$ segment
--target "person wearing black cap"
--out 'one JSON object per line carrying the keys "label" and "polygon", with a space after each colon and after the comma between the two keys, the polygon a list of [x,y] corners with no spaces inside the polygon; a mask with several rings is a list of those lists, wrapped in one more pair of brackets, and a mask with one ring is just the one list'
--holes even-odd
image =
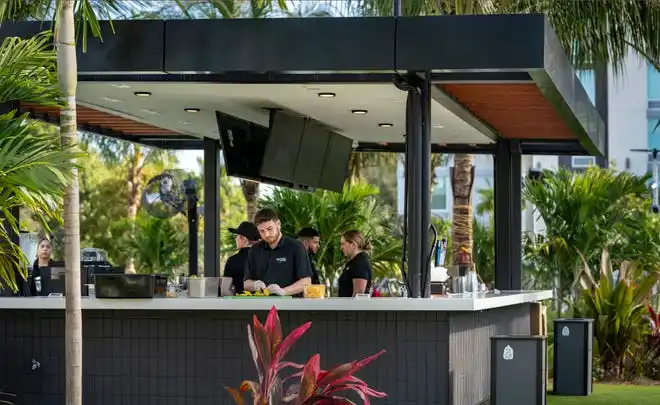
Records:
{"label": "person wearing black cap", "polygon": [[320,280],[318,271],[314,264],[314,258],[320,246],[320,235],[319,231],[311,227],[304,227],[297,233],[298,240],[302,242],[304,247],[308,254],[310,260],[310,264],[312,272],[312,284],[320,284]]}
{"label": "person wearing black cap", "polygon": [[272,295],[300,296],[307,285],[311,284],[312,271],[309,258],[302,243],[294,238],[282,234],[280,220],[274,211],[266,208],[259,211],[255,215],[254,220],[262,240],[251,247],[248,254],[244,285],[245,289],[249,291],[259,291],[266,288]]}
{"label": "person wearing black cap", "polygon": [[236,234],[235,239],[236,247],[240,250],[236,254],[230,257],[225,264],[224,277],[231,277],[236,294],[243,293],[243,282],[248,253],[251,246],[260,239],[257,227],[252,223],[246,221],[241,223],[237,228],[228,228],[229,232]]}

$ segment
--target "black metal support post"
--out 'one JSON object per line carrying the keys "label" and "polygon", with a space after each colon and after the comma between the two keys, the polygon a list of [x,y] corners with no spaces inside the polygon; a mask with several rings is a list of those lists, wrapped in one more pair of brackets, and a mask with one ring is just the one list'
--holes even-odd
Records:
{"label": "black metal support post", "polygon": [[430,289],[429,264],[428,260],[431,250],[429,233],[430,221],[431,147],[430,131],[431,93],[429,80],[416,74],[411,74],[396,85],[401,89],[407,91],[406,116],[406,145],[405,152],[406,205],[405,220],[408,279],[410,295],[415,298],[430,295]]}
{"label": "black metal support post", "polygon": [[421,222],[420,226],[422,231],[421,243],[422,255],[422,276],[421,295],[426,298],[430,296],[430,258],[432,250],[429,228],[431,224],[430,217],[431,208],[430,204],[431,194],[431,130],[432,126],[431,119],[431,85],[429,75],[425,74],[419,86],[420,90],[419,97],[421,126],[420,131],[421,155],[419,161],[420,166],[421,188],[418,195],[421,202]]}
{"label": "black metal support post", "polygon": [[522,208],[521,157],[520,142],[500,139],[497,143],[494,159],[494,172],[495,210],[494,214],[495,234],[495,288],[502,290],[520,290],[522,286],[522,219],[521,214]]}
{"label": "black metal support post", "polygon": [[596,161],[599,166],[606,168],[609,166],[609,141],[608,108],[609,110],[608,95],[609,91],[608,86],[608,67],[606,63],[598,63],[594,69],[595,105],[598,114],[605,123],[605,137],[606,141],[604,146],[603,157],[597,157]]}
{"label": "black metal support post", "polygon": [[218,140],[207,138],[204,139],[204,164],[203,168],[204,188],[204,273],[208,277],[217,277],[221,275],[220,266],[220,185],[220,144]]}

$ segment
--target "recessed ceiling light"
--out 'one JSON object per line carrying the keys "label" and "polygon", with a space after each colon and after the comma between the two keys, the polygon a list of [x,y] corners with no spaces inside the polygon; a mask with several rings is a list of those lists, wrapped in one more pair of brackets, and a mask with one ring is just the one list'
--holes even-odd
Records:
{"label": "recessed ceiling light", "polygon": [[104,100],[110,102],[115,103],[119,103],[123,101],[121,100],[120,100],[108,97],[103,97]]}
{"label": "recessed ceiling light", "polygon": [[391,123],[379,123],[378,126],[382,128],[389,128],[393,127],[393,124]]}
{"label": "recessed ceiling light", "polygon": [[433,128],[440,129],[444,128],[444,125],[439,125],[435,124],[437,125],[433,125]]}
{"label": "recessed ceiling light", "polygon": [[113,87],[118,88],[125,89],[130,88],[130,86],[125,84],[112,84]]}
{"label": "recessed ceiling light", "polygon": [[335,93],[327,92],[320,92],[322,93],[318,93],[318,97],[323,98],[333,98],[337,95]]}
{"label": "recessed ceiling light", "polygon": [[134,92],[134,95],[140,97],[147,97],[151,96],[151,92],[142,91],[141,91]]}
{"label": "recessed ceiling light", "polygon": [[352,114],[359,115],[364,115],[368,113],[368,111],[363,109],[355,109],[351,110]]}
{"label": "recessed ceiling light", "polygon": [[142,109],[141,111],[148,114],[153,115],[160,115],[160,113],[159,112],[147,109]]}
{"label": "recessed ceiling light", "polygon": [[198,108],[184,108],[184,111],[190,113],[196,113],[202,111]]}

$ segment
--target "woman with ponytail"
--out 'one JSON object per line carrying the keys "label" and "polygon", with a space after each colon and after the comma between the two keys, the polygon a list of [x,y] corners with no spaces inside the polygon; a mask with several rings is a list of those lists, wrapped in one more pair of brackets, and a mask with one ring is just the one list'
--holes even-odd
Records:
{"label": "woman with ponytail", "polygon": [[369,293],[371,287],[372,277],[372,269],[369,252],[372,246],[358,230],[350,230],[342,234],[341,239],[341,251],[348,260],[338,281],[338,297],[353,297],[357,294]]}

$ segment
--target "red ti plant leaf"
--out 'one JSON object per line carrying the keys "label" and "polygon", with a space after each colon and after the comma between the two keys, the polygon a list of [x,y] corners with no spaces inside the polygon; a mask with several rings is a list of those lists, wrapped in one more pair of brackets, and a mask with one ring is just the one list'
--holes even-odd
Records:
{"label": "red ti plant leaf", "polygon": [[302,377],[299,390],[298,404],[303,404],[315,394],[317,386],[317,379],[321,371],[320,368],[320,354],[315,354],[309,359],[302,372]]}
{"label": "red ti plant leaf", "polygon": [[273,306],[269,312],[265,325],[265,329],[271,340],[271,352],[274,353],[277,347],[282,341],[282,332],[281,323],[275,306]]}
{"label": "red ti plant leaf", "polygon": [[270,339],[263,325],[260,323],[255,314],[254,319],[254,338],[263,369],[267,372],[271,366],[272,356]]}
{"label": "red ti plant leaf", "polygon": [[234,401],[237,405],[245,405],[245,402],[241,396],[240,392],[234,389],[229,387],[225,387],[225,388],[231,395]]}
{"label": "red ti plant leaf", "polygon": [[253,381],[252,381],[247,380],[242,382],[239,388],[241,393],[250,392],[253,398],[259,395],[260,389],[260,384]]}
{"label": "red ti plant leaf", "polygon": [[276,363],[280,362],[289,351],[295,342],[301,338],[307,331],[311,327],[312,323],[311,322],[307,322],[300,326],[295,329],[287,336],[277,348],[272,360]]}
{"label": "red ti plant leaf", "polygon": [[248,323],[247,329],[248,327],[248,341],[255,367],[258,373],[259,382],[263,383],[265,372],[262,366],[263,363],[260,356],[259,351],[257,348],[254,335],[251,327]]}
{"label": "red ti plant leaf", "polygon": [[341,365],[335,367],[329,371],[323,373],[319,380],[319,386],[323,387],[344,382],[360,369],[372,362],[386,352],[385,350],[381,350],[381,351],[360,361],[355,361]]}
{"label": "red ti plant leaf", "polygon": [[648,304],[648,309],[650,317],[650,322],[651,334],[654,336],[660,336],[660,313],[656,313],[652,306],[653,305]]}

